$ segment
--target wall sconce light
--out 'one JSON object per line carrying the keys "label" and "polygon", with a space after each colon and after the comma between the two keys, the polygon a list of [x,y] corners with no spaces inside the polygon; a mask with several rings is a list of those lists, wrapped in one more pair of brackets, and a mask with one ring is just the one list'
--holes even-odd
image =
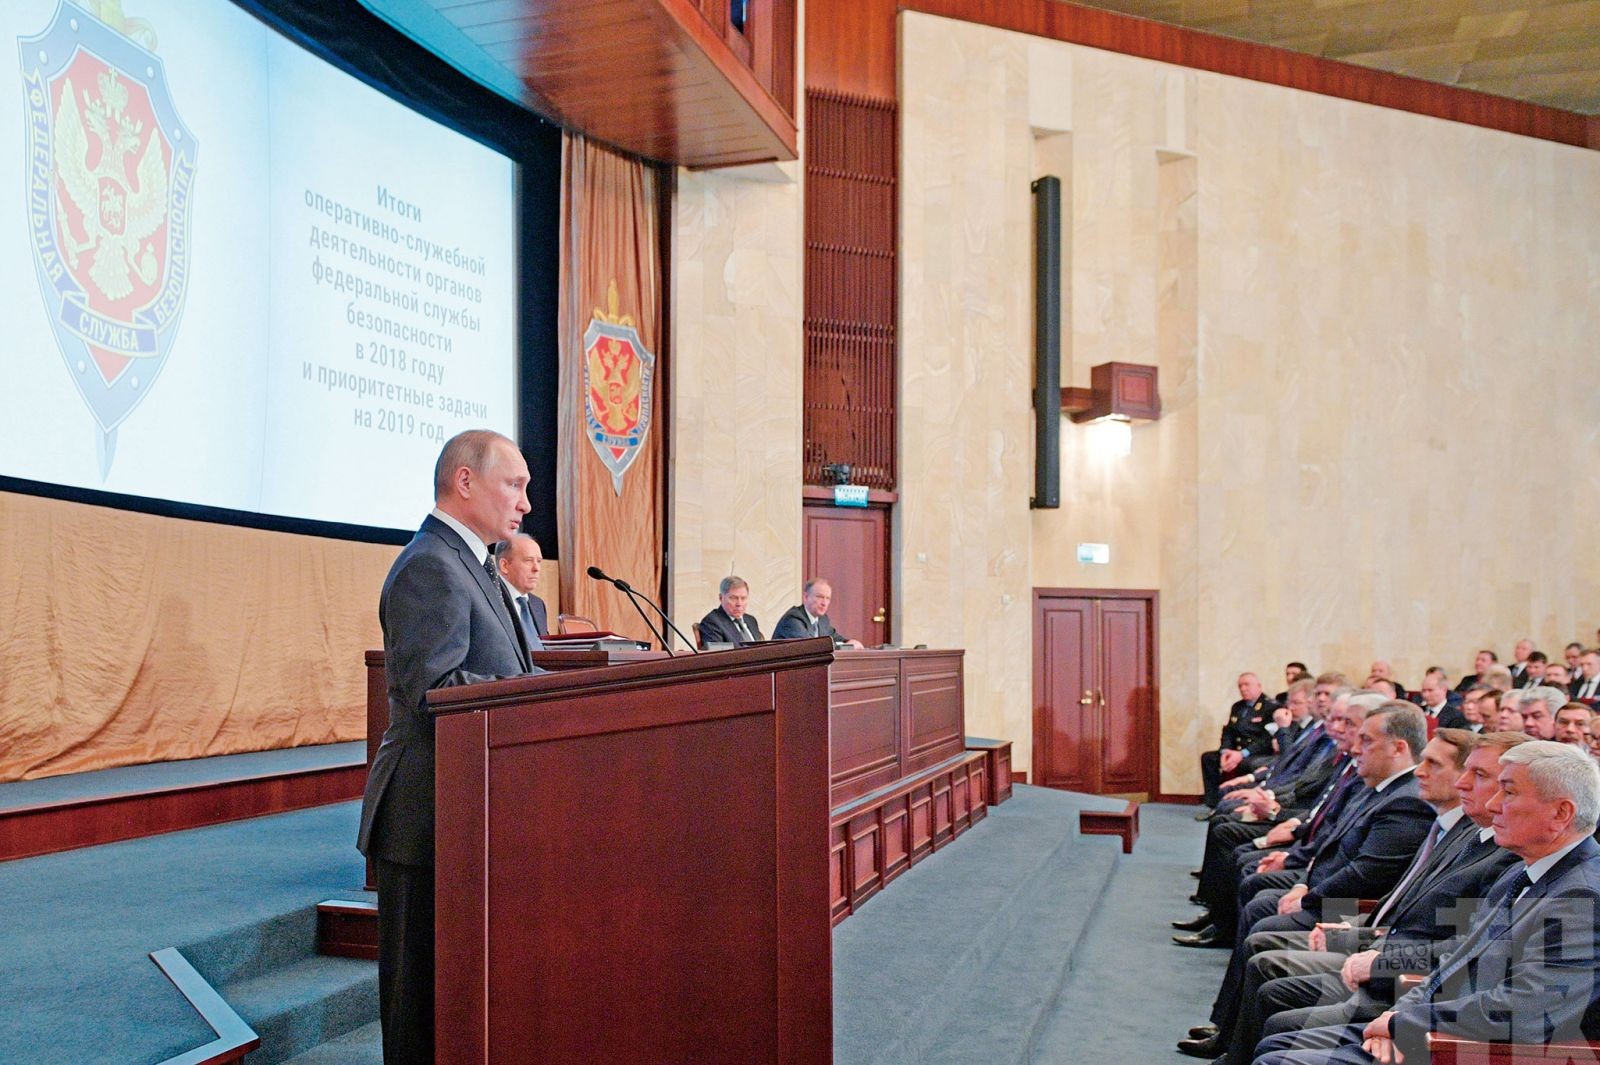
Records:
{"label": "wall sconce light", "polygon": [[1093,422],[1087,426],[1089,453],[1102,458],[1125,458],[1131,454],[1132,432],[1132,423],[1113,415]]}
{"label": "wall sconce light", "polygon": [[[1091,368],[1091,388],[1062,387],[1061,392],[1061,408],[1076,424],[1112,420],[1127,423],[1159,419],[1161,413],[1156,366],[1109,361]],[[1131,434],[1131,427],[1119,431]]]}

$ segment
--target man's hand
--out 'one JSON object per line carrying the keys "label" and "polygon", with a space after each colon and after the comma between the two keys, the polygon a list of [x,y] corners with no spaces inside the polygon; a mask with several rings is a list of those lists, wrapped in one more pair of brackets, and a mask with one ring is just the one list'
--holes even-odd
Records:
{"label": "man's hand", "polygon": [[1390,1023],[1395,1012],[1391,1010],[1382,1014],[1367,1025],[1363,1032],[1363,1049],[1384,1065],[1398,1065],[1404,1061],[1404,1056],[1394,1044]]}
{"label": "man's hand", "polygon": [[1341,978],[1347,988],[1353,992],[1370,979],[1373,965],[1379,952],[1371,949],[1354,954],[1347,958],[1341,970]]}
{"label": "man's hand", "polygon": [[1279,807],[1277,803],[1270,793],[1265,792],[1259,796],[1247,800],[1247,807],[1257,818],[1264,818],[1272,816],[1278,811]]}
{"label": "man's hand", "polygon": [[1280,898],[1277,913],[1281,915],[1288,915],[1299,912],[1302,908],[1302,900],[1309,889],[1306,885],[1296,885]]}
{"label": "man's hand", "polygon": [[1254,783],[1253,775],[1245,774],[1230,779],[1223,782],[1221,786],[1222,790],[1230,790]]}
{"label": "man's hand", "polygon": [[1294,830],[1299,825],[1299,819],[1292,818],[1275,826],[1267,833],[1265,839],[1268,846],[1282,846],[1292,842]]}
{"label": "man's hand", "polygon": [[1342,930],[1347,929],[1351,926],[1346,922],[1318,922],[1311,931],[1308,938],[1308,949],[1312,951],[1323,952],[1327,950],[1327,942],[1326,931],[1335,929]]}
{"label": "man's hand", "polygon": [[1256,868],[1256,872],[1261,873],[1274,872],[1283,870],[1288,853],[1279,851],[1268,854],[1261,859]]}
{"label": "man's hand", "polygon": [[864,645],[861,641],[854,639],[850,639],[846,641],[847,645],[855,649],[864,649]]}
{"label": "man's hand", "polygon": [[1230,773],[1240,765],[1244,757],[1244,752],[1233,749],[1223,749],[1220,753],[1220,767],[1223,773]]}

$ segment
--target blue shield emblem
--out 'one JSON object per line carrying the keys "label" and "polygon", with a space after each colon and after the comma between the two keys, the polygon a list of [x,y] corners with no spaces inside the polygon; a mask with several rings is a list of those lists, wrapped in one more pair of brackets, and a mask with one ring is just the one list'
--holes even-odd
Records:
{"label": "blue shield emblem", "polygon": [[[117,29],[72,3],[62,2],[49,26],[38,36],[18,39],[28,132],[27,185],[30,242],[47,314],[68,372],[98,426],[102,479],[110,472],[117,430],[151,389],[169,357],[183,308],[189,274],[190,216],[197,144],[175,111],[160,58],[129,35],[134,19]],[[138,36],[153,47],[154,35],[145,26]]]}
{"label": "blue shield emblem", "polygon": [[[623,474],[635,460],[651,425],[655,356],[644,345],[631,320],[595,312],[583,337],[585,431],[597,455],[611,473],[615,494],[621,495]],[[611,299],[615,302],[614,284]]]}

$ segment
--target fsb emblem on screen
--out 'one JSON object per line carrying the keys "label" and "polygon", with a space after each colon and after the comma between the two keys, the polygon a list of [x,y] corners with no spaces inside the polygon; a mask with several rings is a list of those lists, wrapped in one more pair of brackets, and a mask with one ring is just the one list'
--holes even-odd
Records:
{"label": "fsb emblem on screen", "polygon": [[197,143],[175,111],[161,60],[155,55],[156,35],[149,23],[121,16],[119,5],[105,4],[104,19],[73,3],[63,2],[42,34],[18,39],[28,128],[28,219],[33,257],[51,327],[71,377],[99,427],[100,477],[108,476],[115,453],[116,432],[152,387],[170,354],[183,309],[189,274],[190,220]]}

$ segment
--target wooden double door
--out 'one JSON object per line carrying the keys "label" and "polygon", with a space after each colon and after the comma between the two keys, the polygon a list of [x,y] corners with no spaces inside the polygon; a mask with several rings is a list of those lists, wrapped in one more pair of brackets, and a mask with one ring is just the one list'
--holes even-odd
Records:
{"label": "wooden double door", "polygon": [[1159,790],[1156,591],[1034,589],[1034,731],[1033,764],[1035,783],[1071,790],[1149,799]]}

